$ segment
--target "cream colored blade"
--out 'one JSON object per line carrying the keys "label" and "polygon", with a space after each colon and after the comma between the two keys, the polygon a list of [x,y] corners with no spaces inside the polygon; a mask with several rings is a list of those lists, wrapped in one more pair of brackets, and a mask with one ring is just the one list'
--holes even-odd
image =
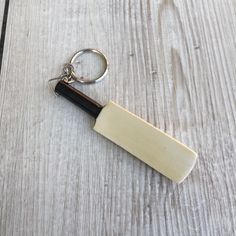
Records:
{"label": "cream colored blade", "polygon": [[126,150],[153,168],[172,180],[178,183],[182,182],[186,178],[193,168],[196,161],[197,155],[196,153],[176,140],[135,115],[126,110],[113,102],[109,102],[102,110],[97,118],[94,128],[94,130],[101,134]]}

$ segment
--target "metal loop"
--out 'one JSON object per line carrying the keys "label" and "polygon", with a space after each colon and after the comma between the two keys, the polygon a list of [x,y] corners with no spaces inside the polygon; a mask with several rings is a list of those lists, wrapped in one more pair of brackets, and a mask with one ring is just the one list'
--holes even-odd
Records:
{"label": "metal loop", "polygon": [[72,83],[76,80],[74,80],[72,74],[74,70],[74,68],[72,64],[69,63],[65,64],[65,65],[63,69],[64,74],[61,75],[63,76],[61,76],[63,80],[67,83]]}
{"label": "metal loop", "polygon": [[68,63],[66,64],[65,65],[63,69],[63,73],[64,72],[66,76],[71,77],[72,73],[74,70],[74,68],[72,64]]}
{"label": "metal loop", "polygon": [[98,82],[102,80],[106,75],[108,71],[108,61],[106,57],[103,53],[96,49],[87,48],[89,49],[84,49],[79,51],[76,53],[75,53],[71,59],[70,64],[71,64],[75,63],[76,59],[80,56],[85,53],[94,53],[100,56],[100,57],[103,61],[105,65],[104,69],[101,75],[98,77],[94,79],[83,79],[85,78],[78,75],[77,76],[75,72],[73,69],[71,75],[74,80],[83,84],[90,84]]}
{"label": "metal loop", "polygon": [[67,63],[63,68],[63,72],[59,77],[53,78],[48,80],[49,88],[53,91],[55,95],[59,95],[54,91],[54,89],[51,84],[53,82],[51,81],[56,81],[63,80],[67,83],[69,84],[74,82],[75,81],[72,77],[72,73],[74,69],[73,65],[69,63]]}

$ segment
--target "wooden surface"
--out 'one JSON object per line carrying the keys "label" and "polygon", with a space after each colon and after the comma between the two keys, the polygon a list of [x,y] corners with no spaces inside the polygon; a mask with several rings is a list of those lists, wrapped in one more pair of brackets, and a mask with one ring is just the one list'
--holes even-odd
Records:
{"label": "wooden surface", "polygon": [[0,30],[2,26],[3,17],[5,2],[5,0],[0,0],[0,7],[1,5],[0,10]]}
{"label": "wooden surface", "polygon": [[[9,10],[0,82],[0,235],[110,235],[234,235],[236,226],[236,94],[236,5],[234,0],[204,0],[122,1],[84,1],[31,1],[27,0],[17,1],[10,0]],[[110,62],[109,74],[104,81],[96,85],[80,86],[84,92],[103,104],[111,99],[188,145],[199,153],[199,158],[195,168],[189,177],[180,185],[176,185],[92,130],[94,120],[85,113],[61,97],[56,98],[48,88],[47,80],[59,74],[62,66],[76,50],[93,46],[105,52]]]}

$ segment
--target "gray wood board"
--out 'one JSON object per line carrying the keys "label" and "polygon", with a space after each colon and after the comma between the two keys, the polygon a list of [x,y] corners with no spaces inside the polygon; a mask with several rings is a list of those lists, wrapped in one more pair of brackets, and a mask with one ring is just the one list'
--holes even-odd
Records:
{"label": "gray wood board", "polygon": [[0,0],[0,7],[1,5],[0,10],[0,30],[2,28],[3,16],[4,12],[5,0]]}
{"label": "gray wood board", "polygon": [[[236,6],[234,0],[184,1],[135,1],[91,1],[30,1],[10,1],[0,86],[0,235],[178,235],[235,235],[236,215],[236,161],[235,157],[236,141],[236,82],[235,78],[236,74]],[[109,100],[113,100],[188,145],[200,154],[195,169],[182,185],[176,185],[92,130],[94,120],[78,108],[61,97],[56,98],[49,89],[47,80],[59,74],[62,66],[76,50],[93,46],[103,51],[109,59],[110,65],[109,75],[102,83],[89,86],[79,86],[81,90],[98,101],[104,104]]]}

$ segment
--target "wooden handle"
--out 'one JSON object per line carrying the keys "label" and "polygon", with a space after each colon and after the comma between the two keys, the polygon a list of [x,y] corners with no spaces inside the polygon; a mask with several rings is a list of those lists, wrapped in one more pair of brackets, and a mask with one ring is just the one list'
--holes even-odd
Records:
{"label": "wooden handle", "polygon": [[103,108],[103,106],[98,103],[78,90],[73,87],[62,80],[58,82],[55,88],[55,92],[61,95],[69,100],[95,118],[97,118],[97,117]]}

